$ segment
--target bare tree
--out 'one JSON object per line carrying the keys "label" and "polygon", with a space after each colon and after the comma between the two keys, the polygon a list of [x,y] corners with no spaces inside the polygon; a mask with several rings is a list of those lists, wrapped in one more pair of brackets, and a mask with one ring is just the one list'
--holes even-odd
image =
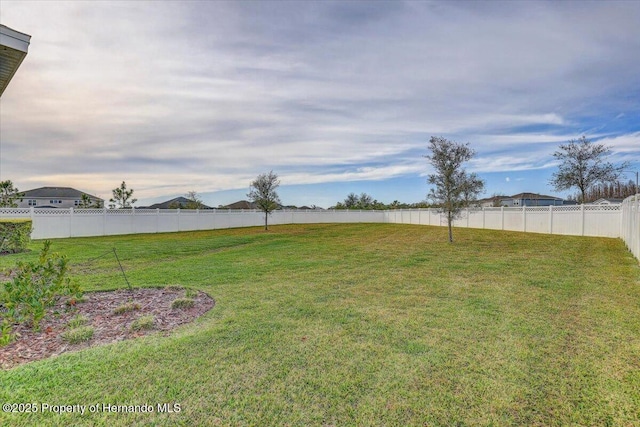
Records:
{"label": "bare tree", "polygon": [[134,191],[133,189],[127,190],[125,181],[123,181],[120,187],[112,190],[113,197],[109,200],[111,209],[118,208],[120,209],[125,208],[131,208],[134,203],[138,200],[132,197]]}
{"label": "bare tree", "polygon": [[280,200],[276,190],[280,183],[277,175],[271,171],[269,173],[261,174],[250,184],[250,191],[247,196],[261,211],[265,213],[265,230],[268,230],[268,215],[273,211],[279,207]]}
{"label": "bare tree", "polygon": [[436,202],[440,207],[440,211],[446,214],[449,234],[449,241],[453,243],[452,226],[453,220],[460,216],[462,209],[468,206],[470,201],[474,200],[484,189],[484,182],[474,173],[468,174],[462,166],[464,162],[469,161],[476,153],[466,144],[462,144],[439,137],[431,137],[429,144],[431,155],[425,156],[434,168],[436,172],[428,176],[428,183],[436,186],[430,190],[428,197]]}
{"label": "bare tree", "polygon": [[23,196],[24,198],[24,193],[20,193],[18,189],[14,187],[11,180],[7,180],[5,181],[0,181],[0,208],[5,207],[14,208],[18,207],[18,202],[22,201]]}
{"label": "bare tree", "polygon": [[561,162],[557,171],[552,176],[550,183],[558,191],[568,190],[575,187],[580,191],[580,203],[585,203],[587,191],[594,185],[600,183],[613,183],[617,181],[623,170],[630,165],[626,162],[618,166],[605,161],[605,157],[611,154],[610,148],[602,144],[594,144],[583,135],[579,140],[571,140],[566,144],[559,145],[560,150],[552,155]]}

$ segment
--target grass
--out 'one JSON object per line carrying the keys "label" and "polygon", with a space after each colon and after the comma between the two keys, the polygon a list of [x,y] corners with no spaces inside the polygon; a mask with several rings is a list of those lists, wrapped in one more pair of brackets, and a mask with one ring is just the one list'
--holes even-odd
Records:
{"label": "grass", "polygon": [[[185,233],[57,240],[52,248],[69,256],[71,272],[88,291],[127,287],[115,259],[95,258],[116,247],[132,286],[165,286],[175,284],[205,291],[216,299],[216,307],[195,322],[181,327],[168,336],[156,335],[59,356],[0,372],[0,401],[75,405],[135,405],[180,404],[180,413],[148,413],[24,414],[0,413],[0,425],[433,425],[531,425],[535,426],[594,425],[637,425],[640,418],[640,266],[619,240],[466,229],[454,229],[455,244],[446,243],[446,228],[383,224],[272,226],[268,233],[254,228]],[[0,257],[0,268],[37,256],[35,252]]]}
{"label": "grass", "polygon": [[81,326],[85,325],[88,320],[86,316],[79,314],[69,320],[67,327],[71,329],[77,328]]}
{"label": "grass", "polygon": [[173,301],[172,302],[171,307],[174,309],[181,309],[190,308],[194,306],[196,301],[192,298],[188,298],[184,297],[185,298],[178,298]]}
{"label": "grass", "polygon": [[72,329],[67,330],[61,334],[61,338],[65,341],[71,344],[76,344],[81,342],[88,341],[93,337],[94,333],[94,328],[90,326],[79,326]]}
{"label": "grass", "polygon": [[148,330],[153,329],[155,325],[155,319],[153,315],[146,315],[138,318],[133,321],[130,327],[132,331]]}
{"label": "grass", "polygon": [[119,315],[117,314],[122,314],[133,311],[136,311],[140,309],[140,305],[138,303],[134,302],[128,302],[120,305],[114,309],[114,314]]}

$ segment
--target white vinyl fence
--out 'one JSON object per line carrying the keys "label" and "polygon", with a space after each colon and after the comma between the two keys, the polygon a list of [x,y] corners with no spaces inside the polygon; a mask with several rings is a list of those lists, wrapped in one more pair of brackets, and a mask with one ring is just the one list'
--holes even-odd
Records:
{"label": "white vinyl fence", "polygon": [[[72,209],[1,208],[0,218],[30,218],[33,222],[32,238],[40,239],[203,230],[256,226],[264,225],[264,213],[254,210],[187,210],[133,209],[121,210],[99,209]],[[572,206],[479,208],[466,210],[454,223],[454,227],[465,227],[554,234],[622,238],[636,257],[640,259],[640,197],[627,198],[622,205],[586,205]],[[446,218],[435,209],[411,209],[405,210],[371,211],[336,210],[283,210],[273,212],[269,217],[269,224],[336,223],[395,223],[446,226]]]}
{"label": "white vinyl fence", "polygon": [[637,194],[624,200],[621,207],[621,231],[620,236],[626,244],[635,257],[640,260],[640,194]]}
{"label": "white vinyl fence", "polygon": [[[168,210],[152,209],[125,209],[121,210],[101,209],[73,209],[0,208],[0,218],[18,218],[31,219],[33,223],[32,239],[41,239],[98,236],[204,230],[258,226],[264,226],[264,213],[256,210],[188,210],[172,209]],[[307,223],[337,223],[384,222],[384,211],[354,211],[342,210],[332,211],[310,210],[282,210],[273,212],[268,219],[269,225]]]}
{"label": "white vinyl fence", "polygon": [[[573,206],[517,207],[482,208],[464,210],[460,218],[454,221],[454,227],[491,229],[551,234],[610,237],[620,237],[621,225],[621,205],[577,205]],[[442,226],[447,225],[445,214],[440,214],[434,209],[416,209],[414,210],[397,210],[385,211],[385,222]]]}

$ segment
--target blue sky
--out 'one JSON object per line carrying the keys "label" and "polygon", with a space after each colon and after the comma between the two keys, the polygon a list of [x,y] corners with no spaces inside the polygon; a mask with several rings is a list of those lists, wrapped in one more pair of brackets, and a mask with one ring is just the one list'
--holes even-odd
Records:
{"label": "blue sky", "polygon": [[640,165],[640,2],[208,2],[124,2],[42,2],[1,0],[0,15],[3,24],[33,36],[28,55],[0,101],[0,179],[11,179],[21,191],[42,186],[70,186],[106,199],[124,179],[143,205],[196,191],[213,207],[245,198],[250,183],[258,174],[272,170],[281,177],[280,195],[284,204],[331,206],[351,192],[367,192],[379,201],[419,202],[428,194],[427,142],[432,135],[470,144],[478,154],[467,167],[486,180],[486,196],[527,191],[564,196],[547,183],[557,166],[552,155],[559,145],[582,135],[612,147],[612,162],[629,161],[634,172]]}

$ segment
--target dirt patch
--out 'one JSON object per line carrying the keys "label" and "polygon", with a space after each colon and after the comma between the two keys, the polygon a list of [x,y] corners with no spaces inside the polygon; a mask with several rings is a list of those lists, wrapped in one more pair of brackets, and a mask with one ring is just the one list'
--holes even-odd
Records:
{"label": "dirt patch", "polygon": [[[83,301],[72,305],[60,302],[48,309],[48,314],[42,322],[38,332],[17,324],[13,329],[17,337],[12,343],[0,348],[0,368],[7,369],[25,363],[61,354],[67,352],[143,336],[160,331],[167,335],[169,331],[180,325],[187,323],[204,314],[215,305],[215,301],[204,292],[192,291],[188,296],[194,300],[193,306],[186,308],[172,308],[172,301],[186,296],[186,290],[177,286],[165,288],[137,288],[132,291],[124,290],[85,293]],[[86,319],[84,326],[93,328],[93,336],[88,341],[72,344],[63,338],[63,334],[71,329],[68,323],[81,316]],[[153,316],[153,327],[149,329],[137,329],[132,323],[144,316]],[[127,304],[134,309],[117,314]]]}

